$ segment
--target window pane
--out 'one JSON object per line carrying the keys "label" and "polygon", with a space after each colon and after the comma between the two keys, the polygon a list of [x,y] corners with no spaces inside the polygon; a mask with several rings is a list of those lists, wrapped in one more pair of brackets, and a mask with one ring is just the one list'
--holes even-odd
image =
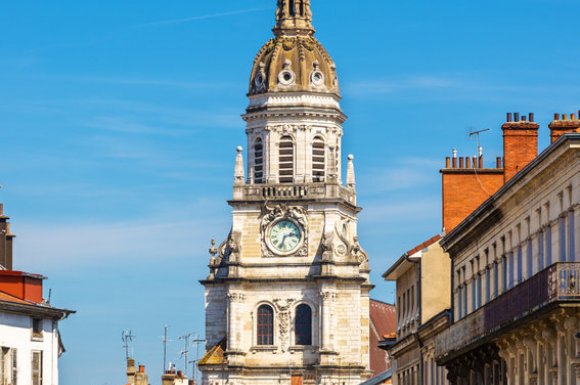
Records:
{"label": "window pane", "polygon": [[274,314],[273,310],[270,306],[266,305],[261,305],[258,310],[258,322],[257,329],[258,345],[274,345],[273,336]]}
{"label": "window pane", "polygon": [[308,346],[312,345],[312,313],[311,308],[307,305],[304,304],[297,307],[296,311],[295,328],[296,345],[304,345]]}

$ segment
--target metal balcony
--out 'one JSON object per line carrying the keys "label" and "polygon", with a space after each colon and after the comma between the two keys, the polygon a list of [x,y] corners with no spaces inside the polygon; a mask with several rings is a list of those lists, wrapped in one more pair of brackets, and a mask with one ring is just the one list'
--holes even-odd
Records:
{"label": "metal balcony", "polygon": [[576,302],[580,304],[580,286],[578,280],[580,276],[580,263],[556,263],[519,284],[469,315],[455,322],[449,329],[437,336],[436,343],[436,356],[438,361],[446,361],[489,340],[494,335],[515,326],[514,322],[536,313],[546,310],[557,303]]}

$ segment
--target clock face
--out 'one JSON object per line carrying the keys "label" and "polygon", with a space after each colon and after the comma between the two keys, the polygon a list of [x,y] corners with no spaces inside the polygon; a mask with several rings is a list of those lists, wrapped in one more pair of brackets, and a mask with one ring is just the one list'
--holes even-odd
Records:
{"label": "clock face", "polygon": [[269,237],[268,237],[270,245],[277,251],[285,254],[289,254],[297,250],[300,246],[302,242],[302,232],[299,226],[292,221],[288,220],[281,220],[273,225],[270,231]]}

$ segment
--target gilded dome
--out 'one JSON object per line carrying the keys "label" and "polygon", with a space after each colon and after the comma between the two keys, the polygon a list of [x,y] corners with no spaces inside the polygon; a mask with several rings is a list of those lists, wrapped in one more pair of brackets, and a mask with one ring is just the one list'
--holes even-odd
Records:
{"label": "gilded dome", "polygon": [[258,54],[254,62],[250,80],[249,94],[253,95],[274,92],[308,92],[331,93],[339,95],[339,88],[336,67],[332,59],[325,49],[314,36],[315,31],[312,25],[312,15],[310,9],[310,0],[278,0],[277,19],[276,27],[274,29],[275,37],[265,44]]}

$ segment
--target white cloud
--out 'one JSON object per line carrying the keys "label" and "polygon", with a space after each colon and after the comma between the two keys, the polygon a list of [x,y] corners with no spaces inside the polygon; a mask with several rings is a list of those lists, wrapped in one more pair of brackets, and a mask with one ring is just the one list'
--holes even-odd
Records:
{"label": "white cloud", "polygon": [[179,24],[188,23],[196,21],[219,18],[237,15],[263,11],[271,9],[269,8],[252,8],[248,9],[244,9],[225,12],[194,16],[185,18],[174,19],[164,20],[148,23],[138,25],[135,27],[151,27],[172,25]]}

